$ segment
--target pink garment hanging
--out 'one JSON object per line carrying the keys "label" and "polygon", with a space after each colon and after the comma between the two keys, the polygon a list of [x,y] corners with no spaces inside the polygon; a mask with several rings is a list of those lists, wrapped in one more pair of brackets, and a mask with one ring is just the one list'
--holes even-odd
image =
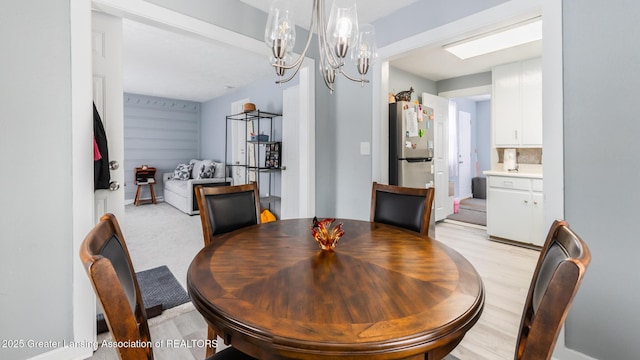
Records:
{"label": "pink garment hanging", "polygon": [[95,136],[93,138],[94,161],[96,161],[102,159],[102,156],[100,152],[96,141]]}

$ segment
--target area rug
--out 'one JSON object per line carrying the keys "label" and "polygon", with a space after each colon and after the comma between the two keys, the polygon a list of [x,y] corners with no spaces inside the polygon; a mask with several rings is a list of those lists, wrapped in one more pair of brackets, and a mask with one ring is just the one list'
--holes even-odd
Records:
{"label": "area rug", "polygon": [[450,354],[446,356],[443,360],[460,360],[460,359]]}
{"label": "area rug", "polygon": [[460,202],[459,209],[458,213],[452,214],[446,217],[448,219],[468,223],[484,226],[486,226],[486,200],[482,199],[468,198],[470,199],[465,199]]}
{"label": "area rug", "polygon": [[[190,301],[189,296],[169,269],[165,265],[136,273],[148,319],[159,315],[165,310],[172,308]],[[106,332],[108,329],[102,313],[97,315],[97,333]]]}

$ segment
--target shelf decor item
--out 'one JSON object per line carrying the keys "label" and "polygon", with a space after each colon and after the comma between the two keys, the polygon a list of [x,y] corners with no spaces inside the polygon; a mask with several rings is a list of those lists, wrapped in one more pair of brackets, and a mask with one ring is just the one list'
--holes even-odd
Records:
{"label": "shelf decor item", "polygon": [[280,168],[281,144],[279,141],[274,143],[266,145],[265,154],[265,168],[275,169]]}
{"label": "shelf decor item", "polygon": [[265,142],[269,141],[269,135],[263,134],[251,134],[250,142],[251,141],[256,141]]}
{"label": "shelf decor item", "polygon": [[342,230],[342,223],[332,226],[336,219],[332,218],[323,219],[319,221],[315,216],[313,220],[313,224],[311,227],[313,237],[317,241],[319,245],[322,250],[331,251],[337,246],[338,241],[344,233],[344,230]]}

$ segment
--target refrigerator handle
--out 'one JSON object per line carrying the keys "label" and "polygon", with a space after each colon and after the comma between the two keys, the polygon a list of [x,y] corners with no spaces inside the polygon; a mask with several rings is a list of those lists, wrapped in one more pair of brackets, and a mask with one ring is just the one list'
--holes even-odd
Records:
{"label": "refrigerator handle", "polygon": [[432,159],[430,158],[406,158],[402,160],[405,160],[410,163],[428,162],[432,161]]}

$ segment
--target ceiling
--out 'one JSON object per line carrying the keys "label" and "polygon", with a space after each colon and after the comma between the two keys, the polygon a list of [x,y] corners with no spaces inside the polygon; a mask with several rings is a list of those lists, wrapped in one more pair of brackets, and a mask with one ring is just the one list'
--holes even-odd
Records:
{"label": "ceiling", "polygon": [[[201,102],[207,101],[249,84],[257,80],[276,76],[267,59],[268,49],[265,45],[263,54],[240,49],[224,43],[163,29],[131,20],[123,19],[123,84],[125,92],[146,95]],[[489,71],[493,65],[511,62],[541,55],[541,41],[466,60],[461,60],[442,49],[442,43],[407,53],[390,60],[389,65],[434,81]],[[359,23],[372,22],[418,0],[396,0],[392,1],[368,0],[367,7],[358,8]],[[311,0],[293,2],[296,20],[301,27],[307,28],[311,9]],[[267,12],[271,2],[263,0],[240,0],[245,3]]]}
{"label": "ceiling", "polygon": [[[125,92],[176,99],[204,102],[265,77],[276,75],[269,64],[265,55],[233,47],[226,44],[162,29],[130,20],[123,19],[123,86]],[[265,54],[267,49],[265,44]]]}

